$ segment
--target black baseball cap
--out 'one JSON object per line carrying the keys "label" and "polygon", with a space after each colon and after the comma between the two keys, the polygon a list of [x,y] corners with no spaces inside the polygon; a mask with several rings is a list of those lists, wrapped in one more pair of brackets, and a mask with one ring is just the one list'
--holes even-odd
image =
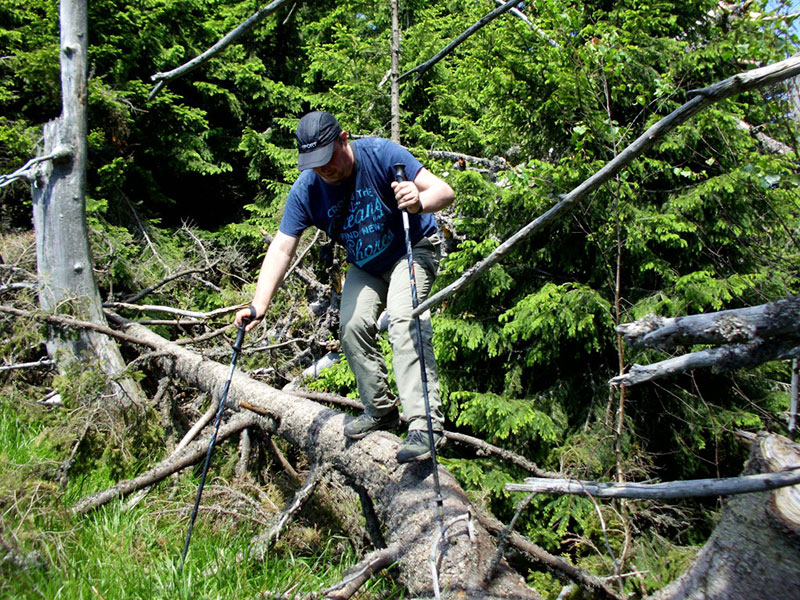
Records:
{"label": "black baseball cap", "polygon": [[333,153],[334,143],[342,130],[336,118],[330,113],[323,111],[317,111],[306,114],[299,121],[296,133],[298,152],[298,167],[300,171],[323,166],[329,162]]}

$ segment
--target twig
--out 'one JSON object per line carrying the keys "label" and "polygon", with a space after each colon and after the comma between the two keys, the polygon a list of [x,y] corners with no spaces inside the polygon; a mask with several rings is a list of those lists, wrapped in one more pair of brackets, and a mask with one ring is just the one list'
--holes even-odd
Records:
{"label": "twig", "polygon": [[128,303],[132,303],[136,302],[147,295],[166,284],[179,278],[198,273],[202,273],[211,269],[215,266],[213,265],[202,268],[196,268],[184,270],[169,276],[154,284],[124,299],[124,302]]}
{"label": "twig", "polygon": [[53,360],[47,357],[42,357],[37,361],[33,362],[21,363],[0,366],[0,372],[5,371],[21,369],[25,369],[43,367],[51,367],[55,364]]}
{"label": "twig", "polygon": [[199,433],[214,417],[217,411],[219,404],[218,400],[214,400],[207,410],[195,424],[190,429],[184,436],[174,449],[173,454],[178,453],[191,443]]}
{"label": "twig", "polygon": [[150,78],[158,83],[149,95],[149,99],[153,98],[167,82],[177,78],[192,71],[227,47],[239,37],[246,33],[262,20],[286,2],[286,0],[275,0],[271,3],[260,9],[250,17],[218,41],[210,48],[198,56],[181,66],[168,72],[155,74]]}
{"label": "twig", "polygon": [[416,82],[423,74],[447,55],[451,53],[455,48],[473,34],[495,19],[516,6],[522,0],[510,0],[486,15],[466,30],[442,50],[429,60],[400,75],[397,79],[398,83],[402,81],[414,73]]}
{"label": "twig", "polygon": [[317,229],[314,237],[308,245],[298,256],[295,261],[285,274],[283,278],[284,282],[289,276],[301,263],[303,259],[320,237],[321,230]]}
{"label": "twig", "polygon": [[498,543],[497,552],[488,571],[484,581],[487,582],[492,578],[496,569],[504,555],[504,549],[510,534],[514,529],[515,524],[522,512],[530,503],[536,494],[531,493],[519,503],[514,515],[509,523],[499,536]]}
{"label": "twig", "polygon": [[297,490],[291,503],[274,520],[268,531],[255,537],[252,541],[251,557],[259,561],[263,560],[270,545],[276,541],[285,526],[302,507],[313,494],[322,476],[327,470],[329,466],[327,463],[322,465],[316,465],[308,475],[303,486]]}

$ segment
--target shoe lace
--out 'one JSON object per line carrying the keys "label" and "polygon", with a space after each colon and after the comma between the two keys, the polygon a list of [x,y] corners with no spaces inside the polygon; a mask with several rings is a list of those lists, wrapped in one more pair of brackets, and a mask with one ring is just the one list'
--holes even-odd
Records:
{"label": "shoe lace", "polygon": [[407,437],[407,444],[412,445],[421,444],[427,446],[429,442],[426,432],[422,430],[416,429],[411,431],[410,431]]}

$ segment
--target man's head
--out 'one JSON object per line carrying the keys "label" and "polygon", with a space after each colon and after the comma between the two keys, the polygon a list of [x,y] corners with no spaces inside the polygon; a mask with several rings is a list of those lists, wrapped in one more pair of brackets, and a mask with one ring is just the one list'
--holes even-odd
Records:
{"label": "man's head", "polygon": [[297,127],[296,136],[298,151],[298,167],[300,171],[324,166],[330,161],[334,151],[335,142],[340,139],[342,130],[336,118],[328,112],[316,111],[307,114],[302,117]]}

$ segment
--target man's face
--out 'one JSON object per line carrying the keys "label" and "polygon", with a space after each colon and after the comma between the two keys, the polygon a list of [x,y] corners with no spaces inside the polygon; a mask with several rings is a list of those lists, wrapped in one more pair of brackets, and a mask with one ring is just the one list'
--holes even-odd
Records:
{"label": "man's face", "polygon": [[344,137],[334,142],[334,150],[330,160],[326,165],[312,169],[325,183],[334,185],[342,183],[350,176],[353,166],[353,160],[346,143],[346,138]]}

